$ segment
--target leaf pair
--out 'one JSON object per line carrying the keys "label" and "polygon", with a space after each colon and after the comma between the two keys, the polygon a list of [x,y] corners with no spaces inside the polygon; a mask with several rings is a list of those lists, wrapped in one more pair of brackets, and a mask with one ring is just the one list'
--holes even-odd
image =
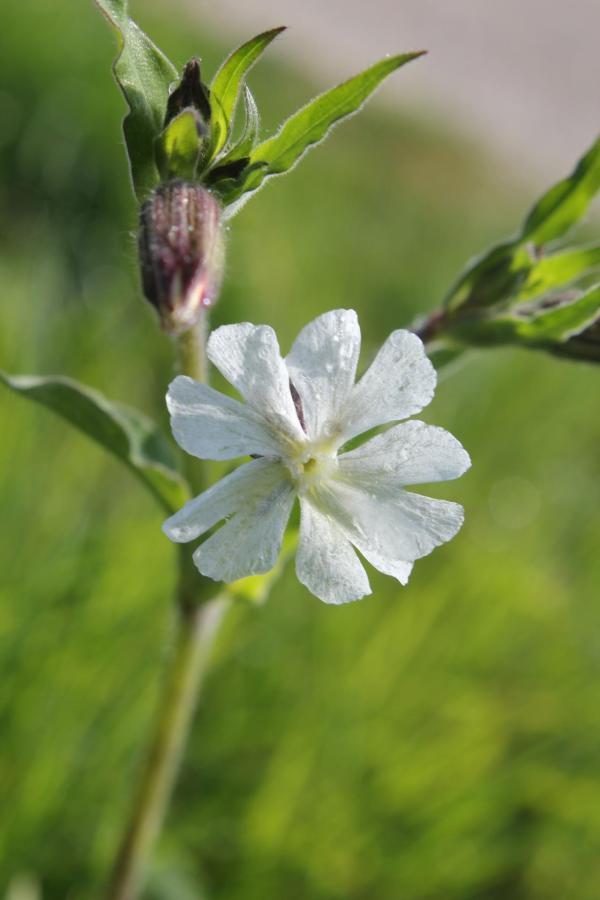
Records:
{"label": "leaf pair", "polygon": [[249,155],[248,166],[230,187],[223,189],[222,196],[226,205],[235,204],[235,211],[271,177],[290,171],[311,147],[320,143],[327,137],[335,123],[356,113],[385,78],[389,74],[422,55],[422,51],[386,58],[352,78],[315,98],[288,119],[274,136],[260,143]]}
{"label": "leaf pair", "polygon": [[[308,149],[322,141],[336,122],[357,112],[386,76],[422,54],[412,53],[386,58],[358,75],[317,97],[287,120],[273,137],[258,144],[260,120],[256,104],[246,84],[248,72],[267,47],[285,29],[278,27],[261,33],[234,50],[222,64],[209,86],[202,83],[197,61],[193,60],[185,67],[181,81],[170,94],[170,89],[177,76],[175,68],[128,16],[127,0],[94,0],[118,33],[120,51],[114,65],[114,73],[129,106],[124,128],[134,190],[141,203],[161,180],[176,178],[199,181],[210,187],[227,207],[230,218],[269,178],[291,170]],[[238,141],[231,142],[238,105],[242,97],[245,110],[245,123]]]}
{"label": "leaf pair", "polygon": [[470,264],[446,297],[444,304],[450,315],[465,310],[481,310],[500,305],[506,307],[541,296],[582,279],[600,264],[600,245],[584,248],[577,248],[546,255],[545,245],[557,241],[583,217],[591,201],[600,188],[600,138],[598,138],[576,166],[572,174],[549,189],[538,201],[526,217],[516,237],[492,248]]}
{"label": "leaf pair", "polygon": [[[600,362],[600,285],[589,286],[600,267],[600,244],[580,247],[562,248],[556,244],[582,218],[600,187],[600,137],[577,164],[572,174],[549,189],[534,206],[525,219],[516,237],[492,248],[468,266],[446,298],[444,315],[441,320],[444,336],[462,343],[484,345],[509,343],[548,351],[561,356]],[[547,253],[548,243],[553,249]]]}

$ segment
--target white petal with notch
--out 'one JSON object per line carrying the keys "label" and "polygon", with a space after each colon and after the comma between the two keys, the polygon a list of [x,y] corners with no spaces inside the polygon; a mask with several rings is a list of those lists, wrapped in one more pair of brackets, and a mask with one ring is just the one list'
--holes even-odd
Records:
{"label": "white petal with notch", "polygon": [[286,360],[290,378],[302,401],[305,425],[309,439],[325,438],[338,430],[340,414],[346,403],[353,386],[360,349],[361,337],[357,316],[353,310],[334,310],[318,317],[300,332]]}

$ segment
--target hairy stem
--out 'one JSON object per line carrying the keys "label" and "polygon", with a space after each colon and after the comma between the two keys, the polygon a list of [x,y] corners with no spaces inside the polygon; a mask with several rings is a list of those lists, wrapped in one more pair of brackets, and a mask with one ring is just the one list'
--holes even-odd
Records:
{"label": "hairy stem", "polygon": [[[191,548],[182,544],[179,549],[179,575],[175,596],[177,615],[177,635],[166,674],[161,701],[129,822],[120,844],[105,900],[137,900],[142,889],[149,860],[162,825],[175,783],[200,690],[209,664],[211,651],[230,601],[227,592],[215,597],[215,583],[201,577],[193,565]],[[198,324],[179,339],[180,366],[183,373],[203,382],[207,380],[206,342],[208,331],[208,320],[204,315]],[[204,487],[203,471],[199,461],[186,456],[186,473],[193,490],[198,491]]]}

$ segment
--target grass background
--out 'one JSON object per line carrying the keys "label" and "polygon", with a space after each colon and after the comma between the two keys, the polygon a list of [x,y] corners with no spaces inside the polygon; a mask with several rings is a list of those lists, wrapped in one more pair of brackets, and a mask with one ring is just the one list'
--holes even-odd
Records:
{"label": "grass background", "polygon": [[[434,492],[466,505],[466,525],[457,539],[417,565],[409,589],[373,573],[374,597],[343,608],[328,608],[311,597],[288,570],[267,606],[236,608],[222,638],[148,889],[147,900],[476,900],[597,900],[600,877],[600,635],[598,534],[600,493],[600,383],[594,369],[507,350],[471,355],[465,365],[443,381],[425,418],[457,433],[475,460],[469,476]],[[174,575],[174,550],[160,532],[161,512],[125,470],[53,416],[4,391],[0,395],[0,674],[0,891],[28,872],[50,900],[96,898],[123,822],[154,705],[172,624],[168,598]],[[3,14],[4,49],[0,59],[0,365],[11,372],[66,373],[165,420],[162,396],[173,371],[173,350],[139,297],[131,240],[136,218],[120,138],[122,103],[108,72],[115,45],[91,3],[10,0]],[[479,150],[434,122],[409,120],[374,108],[344,125],[291,176],[273,183],[231,224],[227,279],[214,323],[243,320],[272,323],[286,348],[302,325],[323,310],[350,305],[360,313],[366,356],[394,329],[436,304],[466,259],[513,229],[532,199],[519,172],[509,184]],[[189,23],[145,9],[142,22],[178,65],[200,53],[210,74],[223,49]],[[265,62],[251,76],[268,128],[321,87]]]}

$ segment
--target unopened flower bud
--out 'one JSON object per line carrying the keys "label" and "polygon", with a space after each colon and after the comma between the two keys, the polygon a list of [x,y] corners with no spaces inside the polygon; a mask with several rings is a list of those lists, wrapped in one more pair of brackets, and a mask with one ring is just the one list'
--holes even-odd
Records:
{"label": "unopened flower bud", "polygon": [[162,327],[171,334],[181,334],[193,326],[204,309],[212,305],[218,297],[223,273],[224,249],[221,206],[214,196],[199,184],[181,181],[172,181],[160,185],[143,205],[140,212],[139,253],[143,293],[158,312]]}

